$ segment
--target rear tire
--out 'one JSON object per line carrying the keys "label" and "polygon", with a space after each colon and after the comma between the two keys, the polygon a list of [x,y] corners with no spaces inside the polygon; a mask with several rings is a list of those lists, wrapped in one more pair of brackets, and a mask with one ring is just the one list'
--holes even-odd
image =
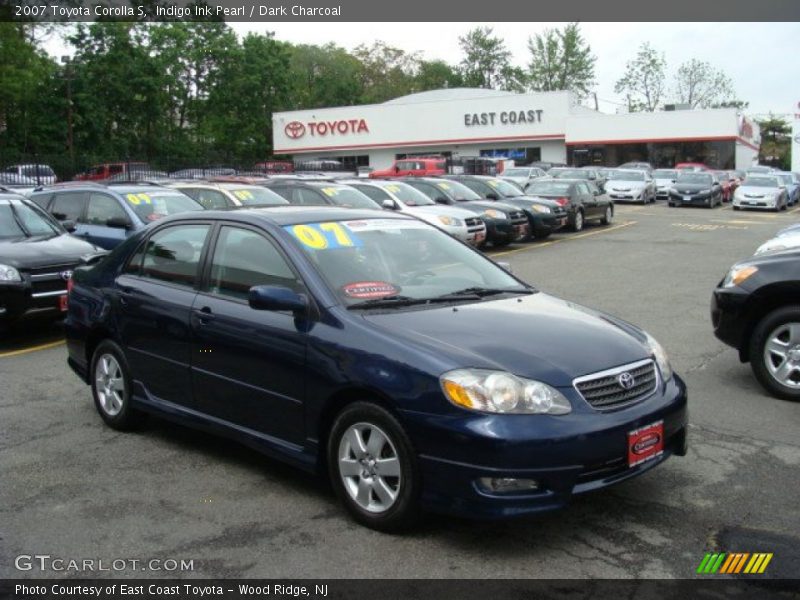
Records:
{"label": "rear tire", "polygon": [[327,446],[329,474],[335,493],[355,520],[370,528],[385,532],[398,532],[409,529],[420,517],[419,502],[421,480],[415,451],[411,442],[401,425],[392,414],[377,405],[367,402],[357,402],[347,406],[336,418],[332,427]]}
{"label": "rear tire", "polygon": [[132,384],[129,367],[122,350],[117,344],[109,340],[103,340],[96,348],[92,358],[91,367],[91,383],[92,393],[96,409],[105,423],[113,429],[124,431],[134,429],[144,421],[145,414],[132,407]]}
{"label": "rear tire", "polygon": [[613,218],[613,210],[611,206],[607,206],[605,211],[604,216],[599,222],[603,225],[608,225],[612,222]]}
{"label": "rear tire", "polygon": [[579,232],[583,230],[584,226],[584,216],[582,210],[578,210],[575,215],[574,221],[571,229],[575,232]]}

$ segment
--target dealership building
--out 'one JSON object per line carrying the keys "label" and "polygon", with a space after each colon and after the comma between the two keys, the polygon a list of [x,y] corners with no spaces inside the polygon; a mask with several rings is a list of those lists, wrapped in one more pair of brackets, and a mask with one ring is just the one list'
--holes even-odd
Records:
{"label": "dealership building", "polygon": [[380,104],[336,107],[274,113],[273,118],[273,146],[275,155],[291,155],[297,160],[338,160],[351,167],[387,168],[395,159],[429,155],[442,155],[454,158],[482,156],[512,158],[518,165],[540,161],[581,166],[589,164],[615,166],[627,161],[646,161],[658,167],[668,167],[680,162],[702,162],[719,169],[746,168],[757,161],[760,139],[758,125],[734,109],[678,110],[640,113],[604,114],[581,105],[570,92],[519,93],[482,89],[453,88],[423,92],[402,97]]}

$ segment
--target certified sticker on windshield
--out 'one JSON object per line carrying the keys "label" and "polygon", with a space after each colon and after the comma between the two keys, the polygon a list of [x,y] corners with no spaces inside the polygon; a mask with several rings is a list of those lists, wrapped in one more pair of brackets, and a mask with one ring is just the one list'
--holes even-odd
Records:
{"label": "certified sticker on windshield", "polygon": [[341,223],[346,227],[353,232],[380,231],[393,231],[405,229],[426,229],[430,226],[421,221],[408,219],[364,219],[366,220],[346,221]]}
{"label": "certified sticker on windshield", "polygon": [[378,281],[368,281],[364,282],[355,282],[346,284],[341,288],[344,294],[350,298],[359,299],[369,299],[382,298],[396,295],[400,292],[400,288],[388,282]]}

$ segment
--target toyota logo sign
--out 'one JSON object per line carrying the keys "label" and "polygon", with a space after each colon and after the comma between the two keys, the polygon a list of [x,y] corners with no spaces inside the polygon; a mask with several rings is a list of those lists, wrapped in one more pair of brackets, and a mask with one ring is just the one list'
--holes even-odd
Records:
{"label": "toyota logo sign", "polygon": [[287,124],[284,129],[286,136],[292,139],[297,139],[303,136],[305,133],[306,128],[304,124],[298,121],[292,121]]}
{"label": "toyota logo sign", "polygon": [[617,380],[620,386],[625,390],[629,390],[634,387],[635,383],[635,377],[628,372],[625,372],[618,376]]}
{"label": "toyota logo sign", "polygon": [[71,278],[73,274],[73,270],[67,270],[60,272],[59,276],[63,279],[61,280],[67,281]]}

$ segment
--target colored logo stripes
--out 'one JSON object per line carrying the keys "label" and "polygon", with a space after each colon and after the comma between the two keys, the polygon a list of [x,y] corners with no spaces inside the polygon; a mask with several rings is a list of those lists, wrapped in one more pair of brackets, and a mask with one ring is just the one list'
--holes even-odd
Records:
{"label": "colored logo stripes", "polygon": [[760,574],[764,573],[773,556],[773,553],[706,553],[703,559],[697,569],[697,574],[738,574],[742,573],[749,574]]}

